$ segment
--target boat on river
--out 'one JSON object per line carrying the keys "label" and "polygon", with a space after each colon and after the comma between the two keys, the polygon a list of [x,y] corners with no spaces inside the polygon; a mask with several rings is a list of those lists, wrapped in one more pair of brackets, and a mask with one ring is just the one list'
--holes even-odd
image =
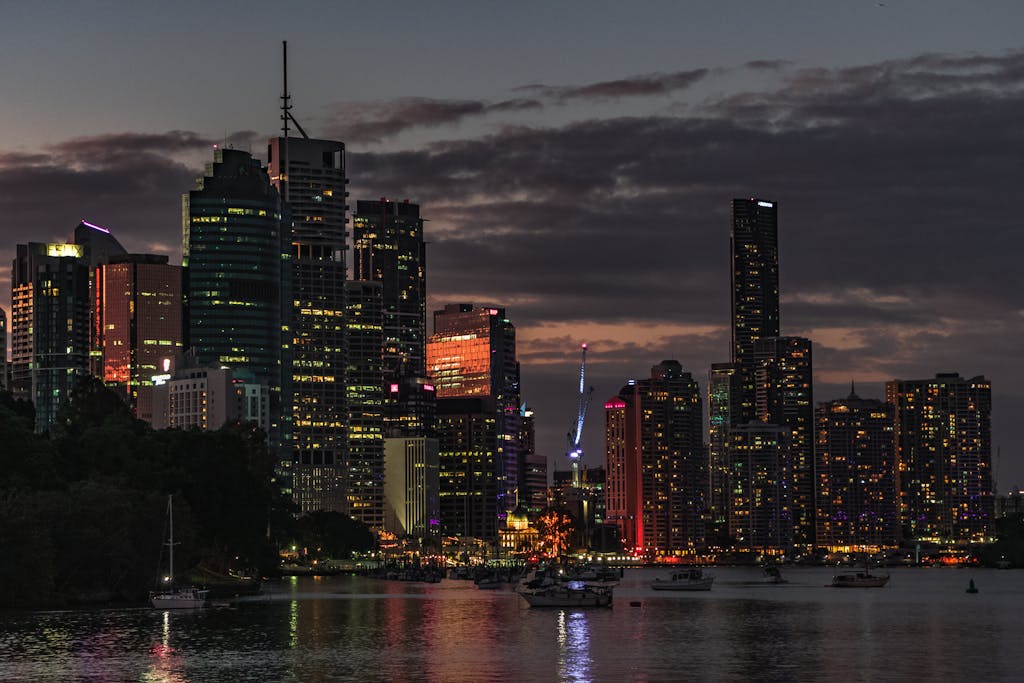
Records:
{"label": "boat on river", "polygon": [[776,566],[766,566],[763,570],[763,583],[772,584],[780,584],[789,583],[786,579],[782,577],[780,569]]}
{"label": "boat on river", "polygon": [[698,568],[689,569],[673,572],[668,579],[655,578],[650,584],[651,588],[658,591],[710,591],[714,580],[714,576],[704,574],[702,570]]}
{"label": "boat on river", "polygon": [[882,587],[886,585],[890,577],[887,575],[879,575],[871,574],[866,568],[864,571],[850,572],[844,572],[834,576],[831,583],[831,587],[850,587],[861,588]]}
{"label": "boat on river", "polygon": [[534,588],[522,587],[517,591],[531,607],[549,607],[562,608],[585,607],[612,607],[613,591],[612,587],[593,586],[581,581],[545,583]]}
{"label": "boat on river", "polygon": [[210,591],[192,586],[174,586],[174,561],[173,515],[172,496],[168,496],[168,505],[167,510],[169,530],[167,545],[169,561],[168,574],[163,577],[166,588],[150,593],[150,601],[153,607],[159,609],[193,609],[207,607]]}

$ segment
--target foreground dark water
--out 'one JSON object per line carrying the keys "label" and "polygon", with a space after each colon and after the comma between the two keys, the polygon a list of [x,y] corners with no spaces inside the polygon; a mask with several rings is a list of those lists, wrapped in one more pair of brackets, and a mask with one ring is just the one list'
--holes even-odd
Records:
{"label": "foreground dark water", "polygon": [[[756,568],[718,568],[712,592],[667,594],[650,591],[646,582],[665,572],[629,569],[616,592],[613,610],[531,610],[511,591],[480,591],[467,581],[422,585],[348,577],[295,579],[270,586],[272,595],[229,608],[178,613],[141,609],[28,612],[0,612],[0,681],[529,681],[830,680],[1024,680],[1024,570],[893,569],[890,584],[882,589],[825,589],[833,571],[828,569],[786,569],[789,585],[764,585]],[[964,593],[972,577],[981,591],[976,596]]]}

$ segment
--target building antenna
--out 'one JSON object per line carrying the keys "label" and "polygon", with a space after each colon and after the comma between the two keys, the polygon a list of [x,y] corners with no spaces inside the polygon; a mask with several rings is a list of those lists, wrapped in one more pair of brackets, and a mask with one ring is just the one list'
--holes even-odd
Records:
{"label": "building antenna", "polygon": [[281,98],[281,113],[283,140],[279,170],[279,180],[282,198],[286,203],[288,200],[288,136],[289,130],[288,126],[289,114],[291,107],[287,81],[287,41],[282,41],[283,49],[283,90]]}

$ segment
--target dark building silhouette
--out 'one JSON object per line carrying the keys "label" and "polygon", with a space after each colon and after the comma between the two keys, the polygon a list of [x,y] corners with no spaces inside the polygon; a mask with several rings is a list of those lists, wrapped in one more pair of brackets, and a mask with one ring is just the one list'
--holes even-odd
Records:
{"label": "dark building silhouette", "polygon": [[777,202],[752,199],[733,199],[731,241],[732,270],[732,362],[736,368],[739,385],[737,415],[740,424],[755,420],[755,369],[754,344],[758,338],[779,336],[779,289],[777,215]]}
{"label": "dark building silhouette", "polygon": [[795,545],[808,547],[814,544],[814,415],[811,341],[801,337],[760,337],[754,344],[755,380],[755,409],[757,420],[789,428],[789,467],[792,488],[791,497]]}
{"label": "dark building silhouette", "polygon": [[993,532],[993,505],[991,455],[991,384],[983,375],[964,379],[956,373],[939,373],[934,379],[889,381],[886,385],[886,401],[895,409],[895,441],[902,531],[911,539],[958,544],[989,542]]}
{"label": "dark building silhouette", "polygon": [[439,452],[439,488],[441,533],[448,536],[468,536],[494,541],[504,524],[499,522],[499,515],[504,515],[502,492],[504,488],[504,465],[499,448],[499,420],[493,397],[483,397],[438,399],[437,404],[436,427]]}
{"label": "dark building silhouette", "polygon": [[816,410],[816,546],[835,552],[874,552],[897,545],[899,520],[897,498],[893,407],[880,401],[860,398],[852,391],[847,398],[819,404]]}

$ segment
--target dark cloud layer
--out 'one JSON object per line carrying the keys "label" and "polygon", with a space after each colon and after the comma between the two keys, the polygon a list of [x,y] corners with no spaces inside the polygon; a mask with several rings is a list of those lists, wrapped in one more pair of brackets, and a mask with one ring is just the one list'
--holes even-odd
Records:
{"label": "dark cloud layer", "polygon": [[[815,342],[818,401],[845,395],[853,378],[861,395],[880,397],[884,379],[924,377],[947,371],[987,375],[995,384],[995,440],[1002,445],[1002,486],[1024,481],[1024,439],[1012,428],[1011,415],[1024,404],[1018,341],[1024,337],[1024,277],[1017,261],[1024,245],[1016,199],[1023,174],[1024,52],[999,55],[931,55],[846,69],[797,69],[773,59],[745,65],[782,85],[705,101],[688,115],[585,119],[560,127],[510,126],[480,138],[454,139],[396,152],[361,151],[353,142],[385,138],[411,128],[454,124],[496,111],[531,111],[568,97],[604,98],[659,95],[691,86],[706,74],[689,72],[563,87],[535,86],[506,102],[406,99],[360,106],[334,119],[334,133],[346,132],[353,197],[405,196],[422,204],[428,225],[431,308],[456,300],[505,305],[520,334],[524,397],[537,407],[540,447],[557,456],[572,416],[578,343],[586,338],[597,397],[584,443],[599,461],[603,400],[665,358],[677,358],[704,384],[708,364],[728,359],[730,199],[757,195],[779,201],[783,333],[810,335]],[[0,152],[0,202],[5,264],[15,242],[68,233],[80,217],[94,217],[133,245],[179,242],[179,195],[190,188],[197,169],[182,159],[211,143],[197,134],[173,132],[73,140],[39,152]]]}

